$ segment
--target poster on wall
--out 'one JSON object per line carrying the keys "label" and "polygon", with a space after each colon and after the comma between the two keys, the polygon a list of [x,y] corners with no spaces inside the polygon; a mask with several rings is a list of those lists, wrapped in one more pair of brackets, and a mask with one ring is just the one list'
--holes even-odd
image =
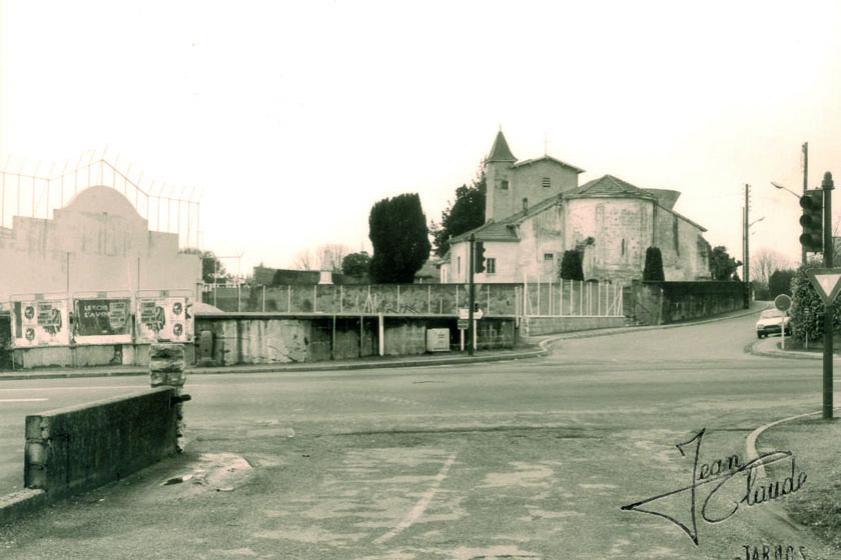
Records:
{"label": "poster on wall", "polygon": [[34,301],[14,301],[12,306],[13,324],[13,343],[16,348],[50,345],[69,345],[68,313],[66,301],[62,300],[38,300]]}
{"label": "poster on wall", "polygon": [[74,301],[75,315],[75,337],[109,337],[108,340],[112,342],[121,341],[130,342],[131,336],[130,311],[130,299],[125,298],[117,299],[78,299]]}
{"label": "poster on wall", "polygon": [[189,297],[160,297],[158,298],[139,298],[138,303],[137,317],[138,327],[138,340],[149,342],[160,341],[187,342],[192,338],[193,328],[193,319],[190,309]]}

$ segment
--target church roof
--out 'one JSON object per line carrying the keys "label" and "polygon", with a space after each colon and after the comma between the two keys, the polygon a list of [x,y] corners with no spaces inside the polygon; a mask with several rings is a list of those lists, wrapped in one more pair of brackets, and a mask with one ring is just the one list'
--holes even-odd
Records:
{"label": "church roof", "polygon": [[513,155],[501,130],[500,130],[497,135],[492,147],[489,155],[486,160],[488,162],[516,162],[517,158]]}
{"label": "church roof", "polygon": [[476,235],[476,241],[518,241],[519,237],[516,227],[526,219],[547,209],[559,203],[559,196],[552,196],[524,210],[509,216],[499,221],[491,220],[478,227],[452,238],[450,243],[455,243],[468,240],[471,233]]}
{"label": "church roof", "polygon": [[518,168],[542,161],[548,161],[556,163],[568,168],[578,173],[583,173],[584,170],[553,157],[548,155],[544,155],[543,157],[531,159],[520,161],[514,164],[514,167]]}
{"label": "church roof", "polygon": [[591,198],[612,197],[656,199],[656,197],[650,193],[623,180],[611,175],[605,175],[599,178],[589,181],[577,189],[566,193],[566,198]]}
{"label": "church roof", "polygon": [[579,188],[563,195],[566,198],[639,198],[652,200],[661,208],[706,233],[707,229],[661,203],[659,198],[652,193],[611,175],[605,175],[597,179],[587,182]]}

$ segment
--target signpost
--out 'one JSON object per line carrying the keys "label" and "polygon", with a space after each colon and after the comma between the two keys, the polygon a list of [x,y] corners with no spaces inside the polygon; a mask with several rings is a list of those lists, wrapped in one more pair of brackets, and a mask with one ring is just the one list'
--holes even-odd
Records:
{"label": "signpost", "polygon": [[[776,309],[781,311],[786,312],[790,309],[791,305],[791,299],[788,295],[784,294],[780,294],[775,298],[774,302]],[[785,332],[787,313],[782,319],[781,326],[782,349],[785,350]]]}
{"label": "signpost", "polygon": [[833,359],[832,304],[841,290],[841,268],[822,268],[807,270],[807,275],[823,301],[825,310],[824,331],[823,374],[823,418],[830,420],[833,416]]}

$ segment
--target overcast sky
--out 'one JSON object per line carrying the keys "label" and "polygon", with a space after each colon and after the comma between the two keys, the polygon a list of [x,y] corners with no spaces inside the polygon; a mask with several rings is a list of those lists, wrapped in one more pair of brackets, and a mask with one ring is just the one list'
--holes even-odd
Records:
{"label": "overcast sky", "polygon": [[[281,267],[291,265],[297,252],[324,243],[343,243],[355,250],[367,246],[367,216],[375,200],[405,192],[419,192],[428,219],[438,219],[457,186],[471,180],[501,124],[514,154],[521,160],[542,155],[547,138],[549,154],[586,170],[581,182],[609,173],[641,187],[678,189],[683,193],[675,209],[708,228],[707,240],[741,258],[741,209],[745,182],[753,185],[753,218],[766,218],[753,227],[752,252],[767,246],[799,259],[797,199],[770,186],[772,179],[799,191],[802,187],[800,144],[809,141],[810,185],[817,186],[824,171],[841,174],[841,2],[429,2],[304,1],[300,2],[117,2],[0,0],[0,165],[76,161],[85,150],[104,150],[148,179],[203,189],[201,225],[203,247],[224,255],[244,253],[242,269],[258,263]],[[834,206],[841,217],[841,194]]]}

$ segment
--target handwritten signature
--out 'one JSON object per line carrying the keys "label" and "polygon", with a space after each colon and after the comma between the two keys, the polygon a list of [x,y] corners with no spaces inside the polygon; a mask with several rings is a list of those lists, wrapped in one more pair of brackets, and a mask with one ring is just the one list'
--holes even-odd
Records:
{"label": "handwritten signature", "polygon": [[[737,454],[709,463],[699,464],[699,457],[705,428],[689,440],[675,445],[683,457],[694,442],[694,452],[691,483],[686,486],[621,507],[622,511],[634,511],[661,517],[675,524],[686,533],[695,544],[699,545],[697,518],[699,503],[701,519],[711,524],[721,523],[735,515],[742,505],[750,507],[777,499],[800,490],[807,479],[806,472],[800,471],[796,474],[796,459],[791,451],[775,451],[764,453],[744,464]],[[678,520],[677,515],[656,510],[647,505],[660,500],[666,500],[674,496],[682,497],[689,494],[688,520]],[[764,466],[786,460],[790,461],[790,474],[782,480],[761,479],[757,471]],[[705,497],[701,495],[703,490],[709,490]]]}

